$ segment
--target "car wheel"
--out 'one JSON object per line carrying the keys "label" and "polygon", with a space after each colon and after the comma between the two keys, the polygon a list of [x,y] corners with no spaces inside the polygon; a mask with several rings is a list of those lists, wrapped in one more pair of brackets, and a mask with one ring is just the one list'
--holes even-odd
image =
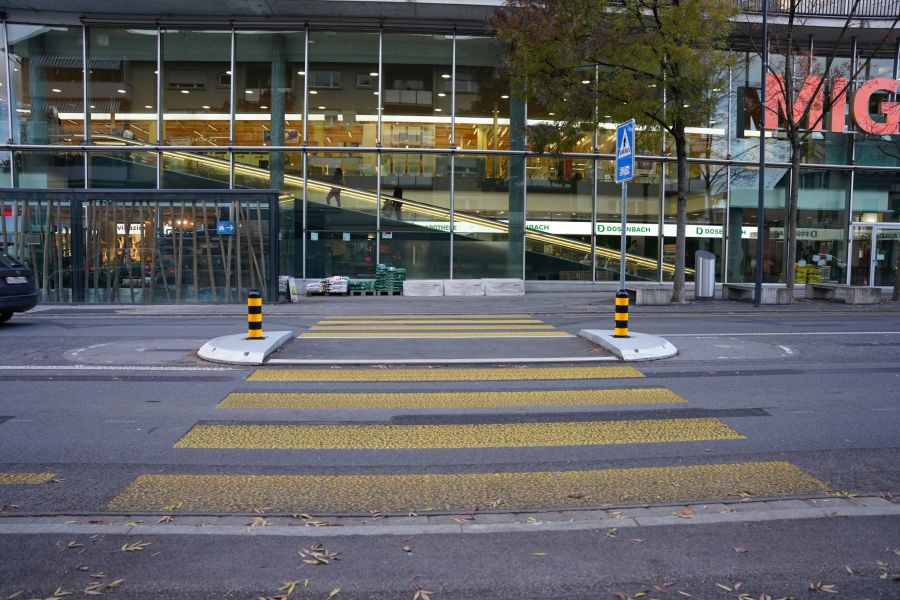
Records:
{"label": "car wheel", "polygon": [[7,321],[12,317],[13,313],[11,312],[4,312],[0,313],[0,323],[3,323]]}

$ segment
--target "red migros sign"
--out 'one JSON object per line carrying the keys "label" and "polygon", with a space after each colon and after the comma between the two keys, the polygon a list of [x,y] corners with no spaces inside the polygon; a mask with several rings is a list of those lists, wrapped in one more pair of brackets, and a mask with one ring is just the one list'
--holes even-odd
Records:
{"label": "red migros sign", "polygon": [[[851,95],[848,91],[847,78],[835,77],[829,91],[829,115],[825,116],[825,86],[821,76],[808,76],[796,96],[793,106],[787,106],[783,76],[771,74],[767,76],[766,108],[764,128],[777,129],[780,122],[791,112],[794,122],[799,122],[806,112],[805,122],[801,124],[814,131],[822,131],[827,127],[828,132],[843,133],[846,128],[846,109],[849,101],[851,118],[859,130],[874,135],[891,135],[900,133],[900,102],[888,101],[889,95],[897,93],[900,86],[900,80],[888,78],[877,78],[866,81]],[[879,120],[873,119],[871,112],[873,98],[877,102],[875,115],[881,115]]]}

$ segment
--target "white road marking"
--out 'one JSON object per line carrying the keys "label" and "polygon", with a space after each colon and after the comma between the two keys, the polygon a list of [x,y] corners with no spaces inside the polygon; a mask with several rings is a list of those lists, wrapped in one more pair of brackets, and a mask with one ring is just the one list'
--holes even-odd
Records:
{"label": "white road marking", "polygon": [[783,331],[770,333],[760,332],[734,333],[707,333],[699,336],[695,333],[679,333],[659,334],[664,337],[693,337],[697,339],[702,339],[712,337],[726,337],[731,336],[742,337],[755,336],[753,337],[770,336],[824,336],[833,335],[837,336],[848,335],[900,335],[900,331],[858,331],[848,332],[844,331],[818,332],[788,332]]}
{"label": "white road marking", "polygon": [[228,371],[241,370],[228,367],[188,367],[166,366],[126,365],[0,365],[0,370],[58,370],[79,371],[102,370],[125,371]]}

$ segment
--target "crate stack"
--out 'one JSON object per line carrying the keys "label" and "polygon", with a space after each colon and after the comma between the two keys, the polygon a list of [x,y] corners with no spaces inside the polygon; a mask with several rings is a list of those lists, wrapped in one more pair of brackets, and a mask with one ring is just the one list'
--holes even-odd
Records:
{"label": "crate stack", "polygon": [[797,284],[816,283],[820,283],[822,280],[820,268],[818,265],[810,264],[796,267],[796,274],[795,281]]}
{"label": "crate stack", "polygon": [[344,295],[348,293],[348,288],[349,278],[344,276],[333,276],[323,280],[322,283],[323,293],[333,295]]}
{"label": "crate stack", "polygon": [[376,274],[374,288],[377,292],[390,294],[402,292],[403,287],[403,283],[406,279],[406,268],[389,267],[383,264],[379,264],[376,268]]}
{"label": "crate stack", "polygon": [[349,292],[370,292],[375,290],[375,282],[372,280],[350,280],[348,287]]}

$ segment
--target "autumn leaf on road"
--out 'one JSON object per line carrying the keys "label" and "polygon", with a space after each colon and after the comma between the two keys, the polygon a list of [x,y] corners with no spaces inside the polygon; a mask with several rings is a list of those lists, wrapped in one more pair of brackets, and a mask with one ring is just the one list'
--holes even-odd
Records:
{"label": "autumn leaf on road", "polygon": [[339,553],[328,550],[322,544],[317,544],[308,548],[297,551],[304,563],[314,565],[326,565],[335,560],[339,560]]}
{"label": "autumn leaf on road", "polygon": [[838,592],[835,585],[831,584],[825,584],[820,581],[818,582],[809,583],[808,590],[813,591],[821,591],[833,594],[837,594]]}
{"label": "autumn leaf on road", "polygon": [[330,593],[327,598],[329,599],[334,597],[338,595],[342,589],[339,587],[333,589]]}

